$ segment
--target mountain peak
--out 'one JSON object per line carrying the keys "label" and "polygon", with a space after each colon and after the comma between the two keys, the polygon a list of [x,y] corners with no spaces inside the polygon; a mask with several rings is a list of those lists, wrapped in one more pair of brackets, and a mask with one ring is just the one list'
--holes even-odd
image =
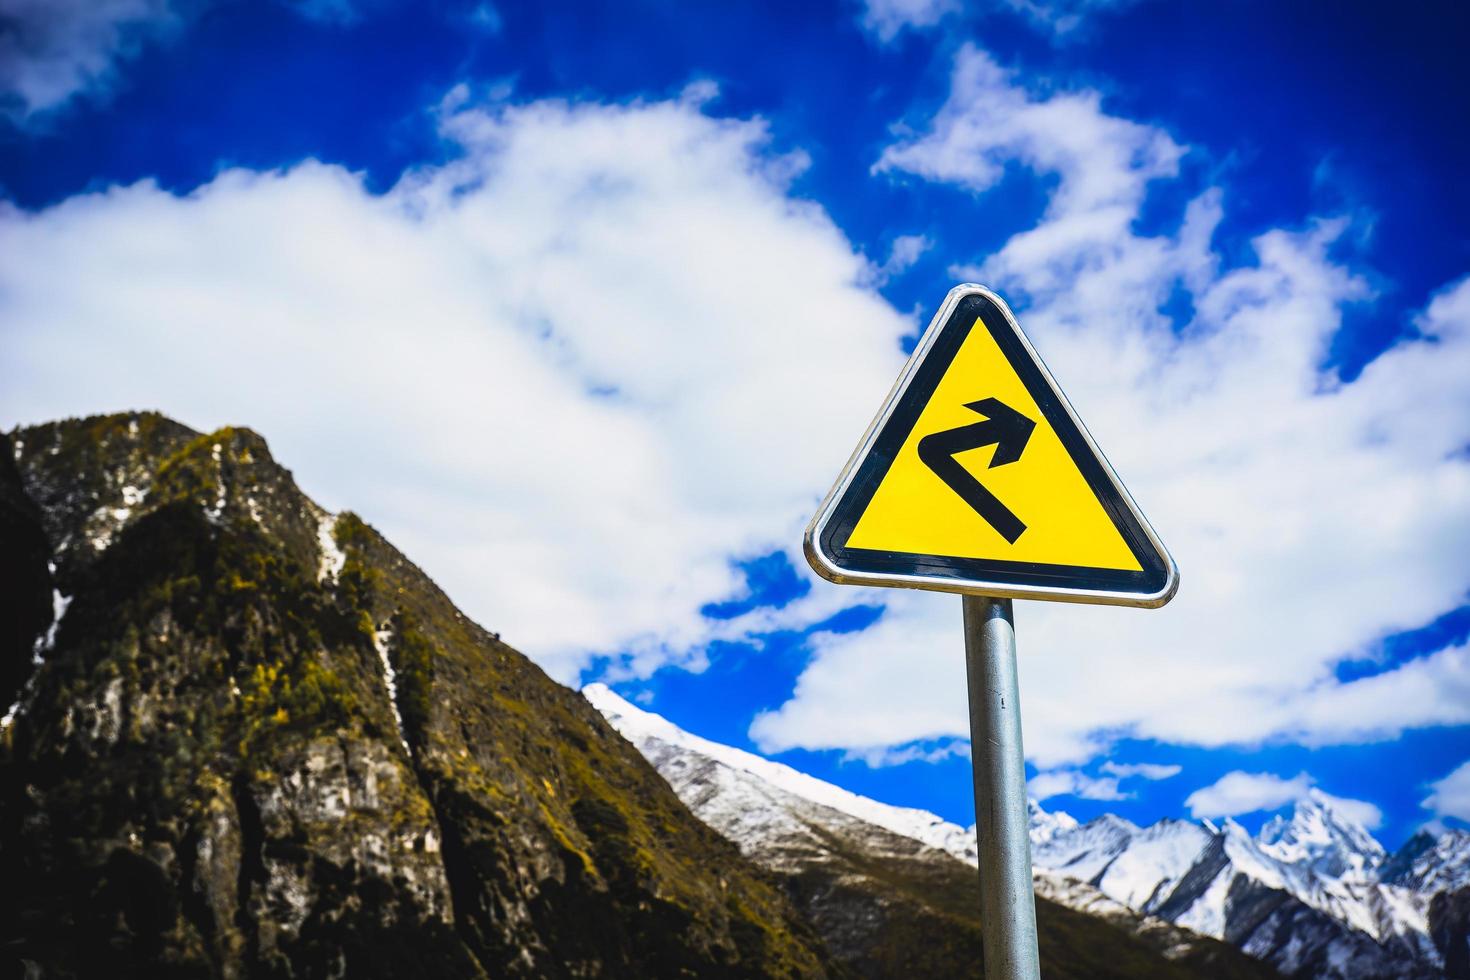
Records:
{"label": "mountain peak", "polygon": [[1282,863],[1306,867],[1333,878],[1364,877],[1385,860],[1385,850],[1364,825],[1363,805],[1354,801],[1342,800],[1313,787],[1296,804],[1289,820],[1279,815],[1264,825],[1257,839],[1263,851]]}
{"label": "mountain peak", "polygon": [[0,567],[31,604],[57,598],[52,616],[31,614],[0,634],[0,657],[26,672],[0,671],[0,696],[22,695],[0,733],[0,975],[15,963],[46,976],[136,975],[245,976],[823,976],[828,952],[790,900],[727,841],[701,822],[585,701],[462,614],[428,576],[357,516],[331,516],[304,494],[257,434],[239,427],[202,434],[158,415],[127,413],[20,428],[0,441]]}
{"label": "mountain peak", "polygon": [[1036,799],[1028,799],[1029,832],[1033,845],[1045,844],[1059,835],[1074,830],[1078,825],[1078,821],[1065,811],[1046,811]]}
{"label": "mountain peak", "polygon": [[1425,830],[1419,831],[1396,852],[1384,861],[1377,871],[1382,881],[1421,891],[1457,890],[1470,885],[1470,831],[1449,828],[1437,836]]}

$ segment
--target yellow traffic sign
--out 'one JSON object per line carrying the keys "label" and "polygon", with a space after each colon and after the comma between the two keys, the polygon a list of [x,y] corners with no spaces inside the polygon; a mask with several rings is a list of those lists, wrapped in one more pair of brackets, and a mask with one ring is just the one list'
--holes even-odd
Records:
{"label": "yellow traffic sign", "polygon": [[919,588],[982,595],[1145,606],[1163,606],[1178,588],[1176,565],[1091,438],[1002,300],[984,287],[965,284],[951,292],[901,374],[894,390],[808,529],[804,549],[815,571],[834,582]]}

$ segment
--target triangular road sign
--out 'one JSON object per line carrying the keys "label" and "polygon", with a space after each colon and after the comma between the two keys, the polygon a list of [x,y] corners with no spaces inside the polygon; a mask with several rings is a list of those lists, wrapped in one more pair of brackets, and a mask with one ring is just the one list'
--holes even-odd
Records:
{"label": "triangular road sign", "polygon": [[891,394],[808,529],[804,549],[815,571],[833,582],[904,587],[983,595],[1157,607],[1167,603],[1178,587],[1177,567],[1106,461],[1003,302],[985,287],[966,285],[954,288],[912,355]]}

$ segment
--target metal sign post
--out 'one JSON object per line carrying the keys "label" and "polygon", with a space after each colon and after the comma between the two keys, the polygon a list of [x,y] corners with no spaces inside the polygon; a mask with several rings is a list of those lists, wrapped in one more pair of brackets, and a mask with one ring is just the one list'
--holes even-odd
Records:
{"label": "metal sign post", "polygon": [[985,971],[992,980],[1038,980],[1039,966],[1012,609],[1013,597],[1158,608],[1171,600],[1178,587],[1178,569],[999,295],[970,283],[952,290],[914,351],[885,403],[805,532],[804,551],[814,571],[835,583],[935,590],[963,594]]}
{"label": "metal sign post", "polygon": [[1029,837],[1029,813],[1026,792],[1012,600],[964,595],[963,604],[981,902],[982,934],[986,976],[1011,980],[1038,980],[1040,975]]}

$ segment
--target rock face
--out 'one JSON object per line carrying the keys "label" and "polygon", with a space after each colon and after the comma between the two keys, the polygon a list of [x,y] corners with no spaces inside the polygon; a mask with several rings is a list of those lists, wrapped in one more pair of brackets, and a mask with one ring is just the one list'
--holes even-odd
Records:
{"label": "rock face", "polygon": [[7,439],[0,434],[0,543],[0,594],[7,598],[0,606],[0,708],[13,703],[33,671],[36,644],[42,640],[54,617],[49,561],[51,556],[39,508],[26,494]]}
{"label": "rock face", "polygon": [[9,597],[0,626],[0,691],[10,708],[0,741],[0,975],[82,976],[483,977],[825,976],[830,972],[827,950],[776,885],[687,810],[649,764],[584,701],[458,612],[430,580],[360,519],[328,514],[303,495],[257,434],[238,428],[201,435],[158,415],[123,415],[35,426],[12,433],[0,459],[0,574]]}
{"label": "rock face", "polygon": [[[583,693],[656,767],[697,815],[739,844],[746,854],[778,875],[841,962],[860,976],[883,978],[974,976],[981,959],[974,835],[925,811],[887,806],[738,749],[702,739],[632,705],[603,685],[589,685]],[[1037,875],[1037,907],[1043,975],[1053,978],[1163,977],[1262,978],[1278,974],[1226,944],[1139,914],[1090,886],[1063,875],[1045,872]],[[1035,834],[1065,833],[1078,825],[1065,815],[1050,815],[1033,810]]]}

